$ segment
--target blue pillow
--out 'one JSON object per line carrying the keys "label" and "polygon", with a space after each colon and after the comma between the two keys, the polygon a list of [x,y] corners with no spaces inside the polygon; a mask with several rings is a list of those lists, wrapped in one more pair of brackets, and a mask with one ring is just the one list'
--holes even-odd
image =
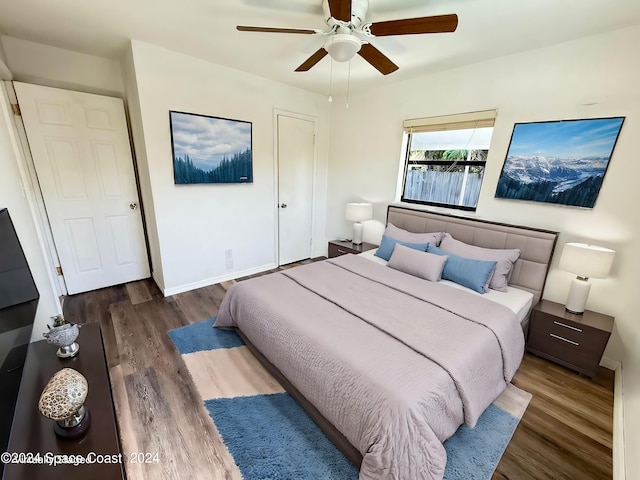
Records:
{"label": "blue pillow", "polygon": [[422,251],[426,251],[430,243],[419,244],[421,243],[413,243],[405,242],[383,235],[380,245],[374,255],[379,257],[387,261],[389,260],[393,252],[396,243],[414,249]]}
{"label": "blue pillow", "polygon": [[496,266],[497,262],[471,259],[460,257],[444,251],[436,247],[429,245],[427,248],[427,252],[439,255],[444,255],[448,256],[442,272],[442,279],[449,280],[471,289],[483,295],[486,291],[486,287]]}

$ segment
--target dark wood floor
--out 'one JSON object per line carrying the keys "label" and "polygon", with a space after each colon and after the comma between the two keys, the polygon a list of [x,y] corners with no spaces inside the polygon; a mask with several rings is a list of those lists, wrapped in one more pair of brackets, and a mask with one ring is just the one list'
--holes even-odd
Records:
{"label": "dark wood floor", "polygon": [[[62,305],[66,319],[76,323],[99,322],[102,328],[124,453],[158,453],[159,463],[125,465],[129,479],[241,479],[197,394],[184,364],[167,334],[168,330],[214,316],[229,284],[219,284],[164,298],[151,279],[67,297]],[[612,479],[612,461],[613,372],[602,368],[592,381],[561,367],[527,354],[512,383],[534,395],[494,475],[493,479]]]}

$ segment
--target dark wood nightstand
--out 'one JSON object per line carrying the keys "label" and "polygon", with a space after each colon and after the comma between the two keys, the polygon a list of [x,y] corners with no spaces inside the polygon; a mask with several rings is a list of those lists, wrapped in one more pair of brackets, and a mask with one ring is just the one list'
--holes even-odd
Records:
{"label": "dark wood nightstand", "polygon": [[552,361],[590,377],[594,377],[614,325],[614,317],[586,310],[582,315],[573,314],[566,311],[564,305],[542,299],[532,310],[527,345],[527,351],[534,354]]}
{"label": "dark wood nightstand", "polygon": [[354,245],[352,242],[348,241],[333,240],[328,242],[328,257],[331,258],[343,255],[349,253],[358,254],[370,250],[375,249],[379,246],[377,245],[365,242],[359,245]]}

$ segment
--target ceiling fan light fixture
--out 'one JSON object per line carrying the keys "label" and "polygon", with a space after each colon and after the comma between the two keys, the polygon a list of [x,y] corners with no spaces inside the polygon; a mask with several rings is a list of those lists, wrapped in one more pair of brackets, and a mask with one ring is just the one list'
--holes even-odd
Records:
{"label": "ceiling fan light fixture", "polygon": [[361,43],[360,39],[353,35],[349,34],[335,34],[325,43],[324,48],[334,60],[341,62],[349,61],[361,49]]}

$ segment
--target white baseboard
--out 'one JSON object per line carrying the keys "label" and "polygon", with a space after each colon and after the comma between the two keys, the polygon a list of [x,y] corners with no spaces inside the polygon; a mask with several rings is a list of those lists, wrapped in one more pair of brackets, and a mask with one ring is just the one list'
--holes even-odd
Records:
{"label": "white baseboard", "polygon": [[620,361],[613,360],[607,357],[602,357],[601,361],[600,362],[600,366],[602,366],[610,370],[616,371],[621,365]]}
{"label": "white baseboard", "polygon": [[269,270],[274,269],[278,266],[274,263],[239,271],[235,271],[223,276],[209,278],[200,281],[169,288],[163,288],[154,276],[154,279],[160,288],[165,297],[212,285],[223,282],[263,272]]}
{"label": "white baseboard", "polygon": [[624,416],[623,393],[622,364],[617,361],[618,365],[615,371],[614,396],[613,429],[613,480],[626,480],[625,463],[624,438]]}
{"label": "white baseboard", "polygon": [[622,370],[622,363],[606,357],[602,357],[600,365],[608,369],[615,371],[614,390],[613,432],[613,480],[626,480],[625,465],[624,438],[624,418],[623,395]]}

